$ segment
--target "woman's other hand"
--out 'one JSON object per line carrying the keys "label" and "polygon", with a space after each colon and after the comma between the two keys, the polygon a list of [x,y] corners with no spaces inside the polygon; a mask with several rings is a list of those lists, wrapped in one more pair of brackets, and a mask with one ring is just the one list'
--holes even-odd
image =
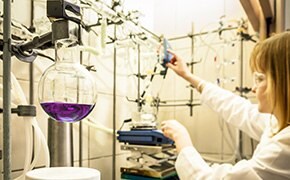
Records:
{"label": "woman's other hand", "polygon": [[166,120],[168,121],[163,121],[161,124],[161,129],[166,137],[170,138],[171,139],[175,142],[177,152],[179,153],[183,148],[190,146],[192,146],[192,144],[190,136],[188,132],[184,126],[177,121],[175,120]]}

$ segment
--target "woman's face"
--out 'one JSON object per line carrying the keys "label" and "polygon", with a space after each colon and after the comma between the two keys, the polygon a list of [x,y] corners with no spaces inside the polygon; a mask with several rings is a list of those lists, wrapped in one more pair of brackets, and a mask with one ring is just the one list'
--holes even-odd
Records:
{"label": "woman's face", "polygon": [[264,113],[271,113],[271,107],[270,103],[268,99],[268,96],[266,92],[267,87],[267,83],[265,74],[257,72],[254,72],[254,84],[252,90],[256,95],[256,97],[258,101],[258,108],[259,112]]}

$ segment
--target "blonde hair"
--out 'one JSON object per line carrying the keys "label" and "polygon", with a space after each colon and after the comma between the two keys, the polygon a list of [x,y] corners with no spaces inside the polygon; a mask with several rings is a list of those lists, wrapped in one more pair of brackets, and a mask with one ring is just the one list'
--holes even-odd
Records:
{"label": "blonde hair", "polygon": [[276,115],[278,120],[278,132],[290,124],[290,114],[289,110],[290,104],[290,67],[290,32],[282,32],[284,33],[277,34],[257,44],[254,49],[251,55],[250,62],[250,66],[252,71],[256,71],[265,73],[267,78],[267,89],[266,91],[269,96],[270,104],[272,109],[276,111]]}

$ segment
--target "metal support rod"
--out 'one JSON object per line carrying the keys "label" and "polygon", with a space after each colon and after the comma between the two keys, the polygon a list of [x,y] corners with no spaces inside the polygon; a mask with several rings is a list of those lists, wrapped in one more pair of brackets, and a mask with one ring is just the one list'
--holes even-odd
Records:
{"label": "metal support rod", "polygon": [[[195,37],[191,36],[191,65],[192,63],[191,68],[191,72],[193,75],[194,71],[194,65],[193,67],[194,63],[194,38]],[[192,103],[194,98],[194,95],[192,87],[190,90],[190,103]],[[193,106],[190,106],[190,116],[193,116]],[[194,26],[192,22],[192,34],[194,34]]]}
{"label": "metal support rod", "polygon": [[34,104],[34,67],[33,62],[31,63],[29,63],[29,104],[32,105]]}
{"label": "metal support rod", "polygon": [[83,153],[82,149],[83,145],[83,140],[82,136],[83,132],[83,124],[81,120],[79,123],[79,167],[82,167],[83,165],[82,161],[83,159],[82,153]]}
{"label": "metal support rod", "polygon": [[69,123],[69,135],[68,139],[71,140],[67,143],[69,147],[67,148],[69,148],[70,156],[69,158],[71,158],[67,161],[69,162],[68,166],[74,166],[74,152],[73,141],[74,143],[73,134],[73,124],[71,123]]}
{"label": "metal support rod", "polygon": [[11,45],[11,1],[9,0],[4,0],[3,13],[4,11],[5,17],[4,15],[3,32],[3,39],[4,43],[3,52],[3,161],[4,179],[6,180],[10,180],[11,178],[11,134],[10,130],[11,120],[11,51],[10,53]]}
{"label": "metal support rod", "polygon": [[[82,167],[83,165],[82,161],[83,161],[83,135],[82,137],[83,131],[83,124],[81,120],[79,123],[79,167]],[[77,38],[78,36],[79,45],[82,45],[82,40],[81,29],[81,25],[78,25],[78,34]],[[80,55],[80,64],[84,63],[83,62],[83,53],[81,50]]]}
{"label": "metal support rod", "polygon": [[[189,102],[188,99],[181,99],[175,100],[169,99],[167,100],[163,100],[159,103],[162,104],[162,103],[165,104],[169,102]],[[198,101],[201,99],[193,99],[193,101]]]}
{"label": "metal support rod", "polygon": [[183,36],[171,38],[167,39],[171,41],[175,40],[178,40],[188,38],[192,38],[196,36],[206,35],[210,33],[216,33],[218,32],[232,30],[240,28],[238,27],[228,27],[230,28],[226,28],[214,30],[210,31],[202,32],[194,34],[192,34],[194,33]]}
{"label": "metal support rod", "polygon": [[187,103],[189,104],[171,104],[163,105],[159,105],[159,107],[169,107],[184,106],[190,106],[190,108],[194,107],[195,106],[199,106],[202,104],[198,103],[192,103],[194,104]]}
{"label": "metal support rod", "polygon": [[[113,60],[113,132],[112,139],[113,137],[112,158],[112,180],[115,180],[116,178],[116,83],[117,75],[116,71],[117,55],[117,50],[115,46],[114,45]],[[118,38],[116,37],[117,29],[117,25],[115,25],[114,28],[114,39]]]}
{"label": "metal support rod", "polygon": [[[243,80],[243,38],[241,35],[240,50],[240,88],[243,88],[243,83],[244,85]],[[243,133],[240,129],[238,136],[239,134],[238,141],[239,139],[238,146],[239,153],[237,159],[238,160],[239,160],[243,158]],[[240,96],[243,97],[243,91],[240,91]]]}
{"label": "metal support rod", "polygon": [[137,93],[137,97],[138,103],[137,101],[138,105],[137,103],[138,107],[138,112],[141,112],[142,107],[141,98],[141,81],[140,77],[141,71],[141,60],[140,49],[140,45],[138,44],[137,52],[138,54],[138,75],[137,82],[138,80],[137,84],[138,86]]}
{"label": "metal support rod", "polygon": [[[30,105],[33,105],[34,101],[34,67],[33,62],[29,64],[29,101]],[[30,16],[31,14],[30,21],[30,29],[34,28],[33,24],[34,16],[34,0],[31,0],[31,11]]]}
{"label": "metal support rod", "polygon": [[[153,36],[153,37],[158,38],[159,41],[161,41],[161,40],[160,36],[157,35],[151,31],[142,26],[141,27],[142,29]],[[138,24],[135,25],[138,26]]]}
{"label": "metal support rod", "polygon": [[34,19],[34,0],[31,0],[31,4],[30,9],[31,7],[30,16],[31,14],[30,22],[30,26],[29,30],[32,32],[35,32],[35,29],[33,21]]}
{"label": "metal support rod", "polygon": [[[29,62],[29,104],[32,105],[34,104],[34,65],[32,61],[30,64]],[[34,149],[35,151],[34,147],[35,149],[34,145],[35,139],[34,134],[35,136],[34,128],[32,132],[33,134],[33,143],[32,156],[34,159],[34,152],[35,154]]]}

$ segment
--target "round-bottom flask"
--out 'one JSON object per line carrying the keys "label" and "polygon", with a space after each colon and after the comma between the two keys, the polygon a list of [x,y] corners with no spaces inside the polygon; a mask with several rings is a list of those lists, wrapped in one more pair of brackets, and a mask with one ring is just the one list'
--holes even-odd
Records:
{"label": "round-bottom flask", "polygon": [[79,63],[80,52],[75,39],[63,39],[56,42],[56,62],[47,69],[42,76],[39,83],[39,99],[41,106],[46,113],[55,120],[61,122],[76,122],[81,120],[87,116],[93,109],[96,101],[97,96],[96,85],[94,79],[88,70]]}

